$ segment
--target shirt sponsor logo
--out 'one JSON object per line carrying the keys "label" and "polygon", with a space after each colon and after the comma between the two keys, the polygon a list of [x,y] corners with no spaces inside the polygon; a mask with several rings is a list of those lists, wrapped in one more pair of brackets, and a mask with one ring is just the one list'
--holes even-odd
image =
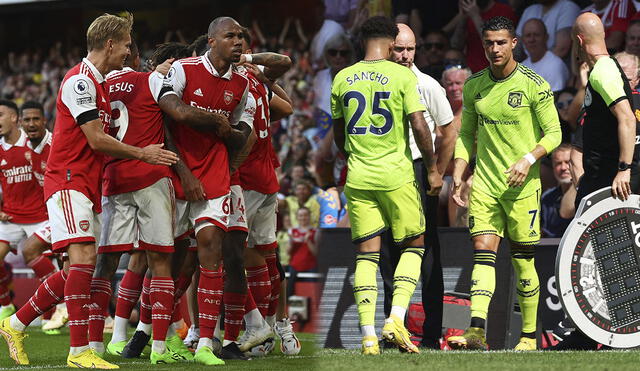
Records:
{"label": "shirt sponsor logo", "polygon": [[490,119],[486,117],[483,115],[479,115],[478,118],[478,124],[482,126],[485,125],[518,125],[520,124],[518,120],[498,120]]}
{"label": "shirt sponsor logo", "polygon": [[227,110],[219,109],[212,109],[212,108],[208,106],[206,107],[198,105],[199,104],[191,100],[190,105],[190,106],[204,110],[208,112],[216,113],[221,114],[228,118],[230,117],[231,112]]}
{"label": "shirt sponsor logo", "polygon": [[[2,171],[3,175],[6,179],[7,184],[11,184],[25,182],[32,180],[32,167],[29,165],[24,165],[22,166],[15,166],[9,169],[3,169]],[[6,161],[3,161],[2,165],[6,165]]]}

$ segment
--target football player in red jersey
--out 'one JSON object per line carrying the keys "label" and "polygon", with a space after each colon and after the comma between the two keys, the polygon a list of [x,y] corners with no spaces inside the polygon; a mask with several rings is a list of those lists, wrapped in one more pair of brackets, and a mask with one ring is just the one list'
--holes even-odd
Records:
{"label": "football player in red jersey", "polygon": [[[41,186],[43,185],[45,169],[51,145],[52,135],[46,128],[44,110],[43,105],[35,101],[26,101],[20,108],[20,123],[28,138],[27,146],[32,150],[31,161],[33,173]],[[51,245],[51,230],[47,220],[46,227],[27,238],[23,246],[22,253],[26,264],[33,269],[37,277],[42,281],[57,271],[56,267],[49,258]],[[57,307],[52,319],[43,323],[43,329],[45,333],[54,335],[61,333],[57,329],[66,323],[67,315],[65,303],[61,303]]]}
{"label": "football player in red jersey", "polygon": [[100,218],[101,174],[104,153],[112,157],[137,159],[148,163],[167,166],[176,162],[177,157],[173,152],[162,149],[163,144],[154,144],[141,148],[127,145],[106,134],[111,118],[111,109],[108,96],[104,88],[104,76],[112,70],[121,69],[126,58],[129,54],[130,36],[133,20],[131,13],[127,13],[122,17],[106,14],[95,19],[87,30],[87,57],[69,71],[63,79],[57,99],[57,112],[54,136],[45,174],[44,189],[52,231],[53,251],[66,251],[69,255],[70,265],[68,275],[64,270],[51,276],[42,283],[32,298],[36,306],[25,305],[14,315],[0,322],[0,333],[7,342],[11,357],[19,364],[29,364],[23,343],[26,327],[37,316],[36,307],[50,309],[63,295],[69,312],[70,350],[67,362],[70,367],[88,367],[111,369],[120,367],[103,360],[88,347],[88,330],[91,282],[96,260],[95,237],[99,232]]}
{"label": "football player in red jersey", "polygon": [[[177,147],[185,163],[202,184],[200,200],[187,203],[184,189],[176,185],[176,195],[178,199],[178,230],[187,230],[190,223],[194,226],[198,248],[200,267],[200,277],[198,287],[200,338],[195,358],[197,362],[209,365],[225,363],[213,355],[213,333],[217,323],[222,297],[222,240],[227,229],[231,207],[229,197],[230,188],[229,157],[226,144],[216,134],[202,133],[178,121],[171,124],[171,131]],[[176,61],[165,79],[172,91],[161,97],[160,104],[166,99],[179,99],[192,106],[222,114],[228,117],[230,122],[240,129],[244,134],[239,140],[228,144],[232,150],[245,149],[251,128],[255,103],[249,93],[248,79],[233,70],[232,63],[239,61],[242,50],[242,29],[236,21],[227,17],[220,17],[211,22],[208,32],[210,50],[205,55]],[[232,287],[225,296],[225,304],[237,308],[243,308],[246,300],[246,291],[241,254],[229,255],[225,248],[225,265]],[[242,311],[234,311],[234,323],[239,322],[235,315],[240,312],[239,323],[242,317]]]}
{"label": "football player in red jersey", "polygon": [[[276,313],[281,292],[286,286],[280,283],[284,280],[284,273],[275,255],[276,239],[275,234],[277,201],[275,196],[279,186],[275,170],[279,165],[271,141],[269,122],[288,116],[292,113],[290,99],[281,87],[276,84],[272,69],[258,67],[252,64],[244,64],[250,73],[258,108],[254,120],[254,125],[258,139],[247,159],[239,169],[240,177],[246,203],[246,214],[249,228],[248,247],[245,251],[245,262],[249,284],[253,298],[262,315],[267,321],[268,325],[267,329],[273,328],[281,339],[281,349],[284,354],[297,354],[300,350],[300,344],[292,329],[291,323],[284,315],[276,322]],[[251,350],[250,354],[263,355],[273,348],[273,338],[268,339],[259,346],[252,342],[244,341],[265,332],[264,325],[258,320],[259,316],[251,315],[252,306],[248,306],[245,318],[247,330],[241,339],[241,349]],[[249,55],[252,62],[257,63],[248,47],[251,43],[248,36],[245,40],[245,53]],[[258,57],[257,62],[263,62]]]}
{"label": "football player in red jersey", "polygon": [[[136,241],[140,250],[144,250],[151,273],[149,292],[152,325],[154,340],[151,355],[151,363],[173,363],[180,359],[187,360],[193,357],[180,341],[175,343],[185,349],[178,355],[179,349],[167,349],[165,340],[174,306],[174,283],[171,270],[171,262],[173,250],[173,214],[174,196],[170,170],[166,167],[146,164],[136,160],[107,158],[103,179],[103,206],[105,210],[97,265],[92,284],[92,294],[89,333],[90,347],[100,354],[104,352],[103,337],[104,320],[110,297],[110,283],[122,252],[134,250]],[[134,45],[127,67],[120,71],[114,71],[107,76],[106,88],[109,93],[113,115],[111,134],[124,143],[140,147],[164,142],[163,112],[173,118],[214,129],[223,136],[230,128],[227,119],[221,115],[200,110],[183,104],[159,106],[157,100],[163,87],[163,78],[171,63],[166,62],[151,73],[135,72],[140,63],[137,49]],[[130,347],[136,348],[136,337],[129,346],[124,346],[125,340],[113,343],[109,352],[129,357]],[[182,50],[174,48],[175,55],[169,58],[188,56],[186,46]],[[154,67],[159,64],[161,54],[155,53],[156,60],[151,62]],[[160,46],[160,52],[166,48]]]}
{"label": "football player in red jersey", "polygon": [[0,100],[0,183],[3,191],[2,204],[0,212],[0,318],[5,319],[17,311],[11,301],[8,289],[10,276],[5,267],[4,258],[10,251],[16,253],[19,242],[46,228],[48,218],[43,197],[42,187],[32,172],[32,152],[28,145],[28,138],[26,134],[19,126],[19,115],[17,105],[11,101]]}

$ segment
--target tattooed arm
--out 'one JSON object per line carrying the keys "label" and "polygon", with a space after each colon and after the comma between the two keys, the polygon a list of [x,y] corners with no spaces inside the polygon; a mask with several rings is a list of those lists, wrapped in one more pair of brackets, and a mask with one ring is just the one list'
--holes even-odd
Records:
{"label": "tattooed arm", "polygon": [[[288,56],[276,53],[268,52],[252,54],[250,54],[252,60],[249,62],[257,65],[263,65],[265,68],[264,72],[265,76],[271,80],[274,80],[280,77],[290,69],[292,65],[292,61]],[[242,64],[248,62],[246,57],[243,53],[238,64]]]}
{"label": "tattooed arm", "polygon": [[177,122],[196,128],[201,128],[206,127],[214,129],[216,135],[221,138],[226,138],[231,131],[231,127],[227,118],[221,114],[209,112],[187,105],[175,94],[165,94],[159,101],[159,105],[162,111]]}

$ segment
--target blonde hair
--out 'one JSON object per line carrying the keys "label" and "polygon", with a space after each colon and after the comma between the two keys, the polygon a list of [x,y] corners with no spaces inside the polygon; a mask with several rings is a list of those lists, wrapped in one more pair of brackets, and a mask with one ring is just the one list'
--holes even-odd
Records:
{"label": "blonde hair", "polygon": [[103,49],[107,40],[111,39],[117,41],[125,40],[131,33],[133,22],[133,15],[129,12],[123,12],[121,16],[118,16],[106,13],[100,16],[93,21],[87,30],[87,47],[88,51]]}

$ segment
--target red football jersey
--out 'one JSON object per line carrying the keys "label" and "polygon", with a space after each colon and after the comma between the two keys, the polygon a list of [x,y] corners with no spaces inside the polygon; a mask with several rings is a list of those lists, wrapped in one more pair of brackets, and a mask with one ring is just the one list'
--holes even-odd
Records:
{"label": "red football jersey", "polygon": [[50,151],[52,139],[52,134],[47,129],[44,136],[41,141],[35,149],[30,140],[27,141],[27,145],[32,151],[31,159],[32,169],[33,173],[41,187],[43,186],[44,182],[44,175],[46,170],[46,166],[48,158]]}
{"label": "red football jersey", "polygon": [[44,195],[46,200],[59,190],[75,190],[84,194],[93,204],[93,209],[96,213],[101,211],[101,178],[103,167],[103,155],[92,150],[80,126],[95,119],[101,119],[105,133],[109,127],[111,112],[109,98],[104,89],[104,78],[96,68],[88,59],[84,58],[83,61],[68,71],[63,80],[59,90],[56,102],[57,112],[52,143],[46,170],[44,184]]}
{"label": "red football jersey", "polygon": [[316,256],[312,253],[306,241],[307,237],[311,242],[315,243],[315,237],[316,229],[314,228],[309,229],[300,227],[296,228],[289,229],[289,234],[291,246],[290,260],[289,265],[297,271],[308,271],[316,268],[317,264]]}
{"label": "red football jersey", "polygon": [[[137,72],[128,67],[122,70],[110,73],[107,77],[105,88],[110,98],[112,114],[112,121],[110,127],[110,134],[124,143],[138,147],[144,147],[148,145],[164,143],[163,115],[158,105],[158,99],[163,86],[163,76],[157,72],[147,73]],[[153,165],[134,159],[118,159],[106,156],[103,180],[103,195],[107,196],[139,190],[147,187],[155,183],[162,178],[171,176],[171,170],[168,166]]]}
{"label": "red football jersey", "polygon": [[0,139],[0,183],[3,191],[2,204],[2,211],[13,217],[11,223],[24,224],[38,223],[48,219],[43,194],[43,190],[32,170],[32,151],[27,145],[28,138],[21,129],[20,137],[16,143],[12,145],[5,142],[4,138]]}
{"label": "red football jersey", "polygon": [[[187,105],[208,111],[222,114],[229,118],[231,125],[241,121],[251,124],[253,117],[245,112],[245,106],[248,99],[248,79],[234,71],[232,67],[222,75],[214,68],[209,59],[209,52],[203,56],[183,59],[174,62],[165,79],[165,84],[168,90],[162,94],[176,93]],[[174,122],[171,127],[175,143],[185,163],[202,184],[206,195],[207,199],[217,198],[229,193],[230,181],[229,167],[227,150],[223,142],[214,134],[200,132],[182,123]],[[184,200],[184,193],[179,182],[175,182],[176,197]]]}
{"label": "red football jersey", "polygon": [[256,111],[254,117],[253,124],[257,139],[250,153],[239,169],[241,185],[244,190],[253,190],[265,194],[271,194],[279,191],[279,185],[275,170],[277,162],[277,157],[273,148],[270,130],[269,93],[265,85],[256,79],[252,74],[248,74],[250,85],[250,91],[256,102]]}

